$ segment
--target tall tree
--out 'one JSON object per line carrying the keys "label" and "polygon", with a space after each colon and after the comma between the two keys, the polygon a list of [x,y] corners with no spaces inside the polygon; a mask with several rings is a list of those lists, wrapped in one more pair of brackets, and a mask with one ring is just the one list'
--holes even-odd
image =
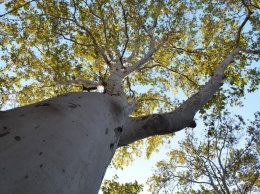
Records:
{"label": "tall tree", "polygon": [[[225,1],[219,0],[211,2],[202,0],[186,1],[168,0],[164,1],[122,0],[98,0],[94,1],[78,0],[9,0],[5,2],[5,13],[1,14],[0,33],[1,58],[4,63],[1,67],[0,77],[2,108],[12,100],[22,107],[0,112],[0,187],[2,192],[11,193],[97,193],[104,174],[117,148],[122,148],[125,159],[118,157],[119,164],[128,162],[132,157],[126,153],[138,154],[137,147],[142,144],[141,139],[148,138],[148,155],[163,143],[163,135],[172,134],[187,127],[195,127],[194,115],[200,110],[202,112],[213,105],[223,109],[227,103],[240,103],[239,98],[245,95],[245,86],[251,92],[257,89],[259,84],[259,71],[249,64],[259,59],[259,25],[259,2],[255,0],[249,1]],[[188,96],[187,100],[181,103],[174,103],[167,95],[168,90],[176,93],[181,90]],[[148,91],[141,92],[136,89],[139,85],[149,87]],[[95,91],[95,89],[103,92],[81,92],[82,90]],[[221,88],[223,84],[230,85],[228,89]]]}
{"label": "tall tree", "polygon": [[224,112],[223,115],[214,115],[205,119],[206,128],[201,138],[192,131],[187,131],[186,137],[179,143],[180,149],[174,149],[169,153],[170,159],[167,161],[161,161],[157,163],[157,169],[154,174],[149,180],[150,190],[158,194],[160,190],[166,193],[200,193],[205,194],[209,193],[218,194],[228,194],[235,193],[239,194],[256,193],[260,193],[260,146],[259,142],[260,136],[260,113],[255,113],[255,121],[247,125],[241,116],[238,115],[234,118],[230,118],[228,112]]}

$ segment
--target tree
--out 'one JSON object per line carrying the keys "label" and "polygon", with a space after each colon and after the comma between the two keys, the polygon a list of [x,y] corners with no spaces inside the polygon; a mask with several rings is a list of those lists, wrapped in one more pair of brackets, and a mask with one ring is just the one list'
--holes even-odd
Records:
{"label": "tree", "polygon": [[134,183],[129,183],[121,184],[117,182],[118,176],[114,176],[112,181],[108,180],[105,180],[101,188],[103,193],[104,194],[112,194],[110,193],[117,194],[136,194],[143,190],[143,185],[139,184],[136,180]]}
{"label": "tree", "polygon": [[215,194],[226,193],[228,194],[233,193],[243,194],[250,193],[259,193],[260,189],[260,165],[259,138],[260,132],[259,123],[260,113],[255,113],[255,121],[247,125],[240,115],[236,115],[236,118],[231,119],[228,112],[224,112],[223,114],[218,116],[214,115],[206,119],[206,128],[202,136],[206,138],[201,139],[192,131],[188,131],[184,140],[179,142],[180,148],[172,150],[169,154],[170,158],[169,161],[161,161],[156,164],[158,168],[148,182],[150,185],[150,190],[157,194],[161,190],[167,193],[173,193],[173,190],[177,188],[178,193],[217,193]]}
{"label": "tree", "polygon": [[[235,104],[240,103],[239,99],[245,95],[246,86],[251,93],[259,86],[259,71],[249,64],[259,59],[259,1],[186,1],[181,1],[105,0],[92,1],[76,0],[41,0],[19,1],[11,0],[5,2],[5,13],[1,14],[0,33],[1,58],[4,63],[1,68],[1,86],[2,108],[13,100],[22,107],[0,112],[1,145],[0,160],[1,169],[0,178],[1,191],[5,193],[78,193],[97,193],[104,174],[117,148],[120,148],[126,159],[118,158],[119,166],[131,159],[130,153],[138,153],[138,146],[142,144],[142,139],[149,138],[147,151],[148,155],[163,143],[166,134],[172,134],[187,127],[195,127],[194,115],[199,111],[203,112],[210,107],[216,106],[223,109],[227,103]],[[176,92],[181,89],[188,97],[184,102],[174,104],[167,95],[168,91]],[[148,91],[141,92],[136,89],[138,85],[150,87]],[[81,92],[83,88],[89,91],[96,89],[103,92]],[[230,86],[227,90],[220,86],[224,84]]]}

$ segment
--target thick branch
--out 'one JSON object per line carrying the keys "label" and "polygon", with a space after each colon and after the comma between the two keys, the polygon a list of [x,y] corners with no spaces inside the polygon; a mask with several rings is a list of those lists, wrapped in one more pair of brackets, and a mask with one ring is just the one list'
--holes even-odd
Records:
{"label": "thick branch", "polygon": [[248,54],[260,54],[260,49],[256,50],[242,50],[241,53],[243,54],[247,53]]}
{"label": "thick branch", "polygon": [[124,76],[126,76],[137,70],[143,65],[145,64],[152,59],[152,55],[155,53],[156,49],[155,48],[151,48],[153,49],[150,49],[146,55],[141,59],[131,66],[127,68],[124,72]]}
{"label": "thick branch", "polygon": [[229,65],[234,61],[234,57],[238,55],[242,49],[237,47],[233,52],[231,52],[217,68],[214,74],[209,82],[199,91],[194,95],[184,102],[179,108],[172,112],[161,114],[154,114],[135,118],[133,117],[128,118],[123,131],[121,138],[119,142],[119,146],[127,145],[141,139],[146,138],[150,136],[156,135],[160,135],[172,133],[179,131],[187,127],[196,127],[196,124],[193,119],[197,111],[201,109],[212,97],[219,89],[222,85],[222,81],[224,77],[224,72]]}

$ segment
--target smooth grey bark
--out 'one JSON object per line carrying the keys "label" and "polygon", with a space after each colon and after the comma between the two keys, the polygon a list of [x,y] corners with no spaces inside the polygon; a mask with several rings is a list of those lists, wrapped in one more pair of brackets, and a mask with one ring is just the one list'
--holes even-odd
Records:
{"label": "smooth grey bark", "polygon": [[117,99],[108,95],[99,93],[70,93],[61,96],[30,105],[3,112],[0,112],[0,193],[7,194],[31,194],[35,193],[42,194],[84,194],[89,193],[93,194],[98,193],[103,177],[116,149],[125,118],[124,108],[120,104]]}

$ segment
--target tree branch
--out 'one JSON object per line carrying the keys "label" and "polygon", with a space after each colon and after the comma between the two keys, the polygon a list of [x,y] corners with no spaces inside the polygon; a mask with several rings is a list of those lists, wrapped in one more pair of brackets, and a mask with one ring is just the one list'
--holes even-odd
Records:
{"label": "tree branch", "polygon": [[206,165],[204,165],[205,168],[208,173],[208,176],[210,180],[210,184],[213,188],[218,194],[221,194],[221,192],[220,192],[215,184],[210,172],[209,171]]}
{"label": "tree branch", "polygon": [[127,19],[125,10],[121,1],[120,2],[122,9],[124,20],[124,24],[126,39],[126,43],[125,41],[124,47],[122,53],[120,57],[121,64],[123,65],[123,60],[122,60],[124,55],[129,41],[128,30],[127,23]]}
{"label": "tree branch", "polygon": [[140,45],[140,40],[139,35],[136,41],[136,43],[133,50],[132,51],[129,57],[125,58],[125,61],[128,62],[130,61],[135,57],[136,53],[137,50]]}
{"label": "tree branch", "polygon": [[64,38],[63,39],[73,42],[78,45],[87,47],[90,46],[94,46],[94,44],[86,44],[80,43],[73,39],[69,38],[68,38],[63,34],[58,32],[56,33],[60,35]]}
{"label": "tree branch", "polygon": [[76,5],[75,0],[73,0],[73,2],[75,9],[73,14],[73,18],[75,18],[71,21],[75,22],[76,25],[85,31],[92,41],[94,45],[94,46],[101,55],[107,64],[110,66],[110,62],[107,57],[104,51],[98,44],[95,38],[89,29],[88,29],[84,26],[79,23],[76,18]]}
{"label": "tree branch", "polygon": [[192,80],[187,76],[181,73],[167,67],[166,67],[159,63],[158,63],[156,64],[155,64],[151,66],[146,66],[139,69],[139,70],[149,68],[159,67],[167,69],[167,70],[180,75],[184,77],[189,81],[193,83],[195,85],[199,85],[197,83]]}
{"label": "tree branch", "polygon": [[245,53],[250,54],[260,54],[260,49],[258,50],[249,50],[245,49],[241,51],[241,54],[247,54]]}
{"label": "tree branch", "polygon": [[214,74],[209,82],[199,91],[194,95],[188,99],[174,111],[172,112],[161,114],[154,114],[145,116],[137,117],[129,117],[125,124],[123,132],[121,138],[119,142],[119,147],[127,145],[135,141],[155,135],[160,135],[172,133],[176,132],[183,129],[187,127],[196,127],[196,123],[193,119],[197,111],[201,109],[212,97],[218,90],[222,85],[222,81],[224,77],[224,72],[229,65],[234,61],[234,57],[238,55],[242,49],[241,48],[237,48],[228,55],[216,69]]}
{"label": "tree branch", "polygon": [[124,72],[124,76],[126,76],[137,70],[142,66],[152,59],[152,55],[163,46],[163,45],[167,40],[167,38],[160,43],[157,47],[156,49],[155,46],[155,37],[152,37],[151,41],[150,42],[149,51],[145,54],[146,55],[134,64],[126,69]]}
{"label": "tree branch", "polygon": [[23,7],[29,4],[34,1],[36,0],[32,0],[30,1],[25,3],[19,6],[18,7],[11,10],[1,15],[0,16],[1,17],[5,16]]}
{"label": "tree branch", "polygon": [[241,32],[243,28],[247,22],[250,18],[253,13],[246,4],[244,0],[242,0],[243,5],[246,7],[247,11],[247,15],[246,17],[238,29],[238,30],[235,43],[236,47],[239,47],[239,44],[241,36]]}
{"label": "tree branch", "polygon": [[109,41],[107,35],[107,23],[104,18],[104,15],[100,7],[99,5],[99,7],[101,12],[101,16],[98,16],[92,9],[90,4],[90,7],[87,3],[86,1],[86,3],[89,9],[89,12],[94,16],[102,21],[103,27],[103,31],[105,38],[105,43],[106,51],[107,51],[109,56],[112,61],[113,57],[111,50],[109,48]]}
{"label": "tree branch", "polygon": [[186,177],[173,174],[170,176],[173,176],[175,178],[184,179],[190,182],[200,184],[206,184],[211,185],[211,183],[203,181],[196,181],[192,179],[190,179]]}
{"label": "tree branch", "polygon": [[[217,152],[217,157],[219,165],[221,169],[221,172],[223,173],[219,173],[221,177],[222,182],[227,193],[230,194],[229,188],[228,187],[226,183],[226,168],[224,168],[224,167],[221,160],[222,152],[224,148],[226,145],[226,141],[228,133],[228,129],[227,128],[225,135],[223,143],[219,151],[219,155]],[[217,150],[218,152],[218,149]]]}

